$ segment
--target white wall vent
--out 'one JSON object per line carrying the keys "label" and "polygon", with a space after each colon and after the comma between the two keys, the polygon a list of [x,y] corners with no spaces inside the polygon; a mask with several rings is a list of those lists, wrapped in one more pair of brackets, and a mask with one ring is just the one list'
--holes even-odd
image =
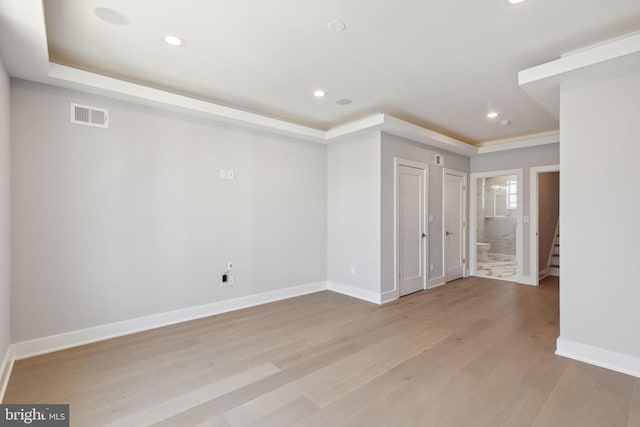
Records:
{"label": "white wall vent", "polygon": [[70,119],[71,123],[104,128],[108,128],[109,125],[108,120],[108,110],[72,103],[70,105]]}

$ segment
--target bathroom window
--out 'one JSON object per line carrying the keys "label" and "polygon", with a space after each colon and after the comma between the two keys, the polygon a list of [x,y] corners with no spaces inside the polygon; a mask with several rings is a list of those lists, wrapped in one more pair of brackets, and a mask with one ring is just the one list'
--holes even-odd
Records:
{"label": "bathroom window", "polygon": [[507,208],[513,210],[517,209],[517,201],[518,197],[517,190],[517,180],[513,179],[509,179],[511,180],[507,180],[506,186],[507,194]]}
{"label": "bathroom window", "polygon": [[493,217],[503,217],[508,216],[508,209],[507,202],[508,200],[506,192],[500,192],[496,191],[494,194],[494,208]]}

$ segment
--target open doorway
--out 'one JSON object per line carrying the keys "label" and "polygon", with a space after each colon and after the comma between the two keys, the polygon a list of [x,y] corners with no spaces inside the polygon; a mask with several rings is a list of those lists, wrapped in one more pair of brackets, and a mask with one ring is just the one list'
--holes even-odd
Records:
{"label": "open doorway", "polygon": [[541,280],[548,276],[560,276],[560,234],[559,211],[559,192],[560,178],[559,165],[548,166],[531,168],[531,234],[530,263],[532,271],[533,284],[538,285]]}
{"label": "open doorway", "polygon": [[522,169],[514,170],[472,174],[471,181],[471,194],[472,198],[471,209],[471,247],[470,256],[472,275],[516,282],[521,279],[522,233]]}

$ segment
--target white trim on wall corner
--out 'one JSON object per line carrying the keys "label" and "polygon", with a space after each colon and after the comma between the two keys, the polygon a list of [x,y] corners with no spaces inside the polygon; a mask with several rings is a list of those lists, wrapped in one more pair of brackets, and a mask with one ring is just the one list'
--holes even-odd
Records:
{"label": "white trim on wall corner", "polygon": [[268,303],[325,290],[327,286],[326,282],[318,282],[231,299],[183,309],[118,322],[41,338],[12,344],[12,359],[16,360],[113,338],[188,321]]}
{"label": "white trim on wall corner", "polygon": [[[327,289],[331,291],[335,292],[355,298],[376,304],[382,304],[382,295],[373,291],[337,282],[329,282],[327,284]],[[389,295],[393,294],[393,299],[395,299],[396,291],[385,292],[386,298],[389,298]]]}
{"label": "white trim on wall corner", "polygon": [[13,346],[9,345],[0,366],[0,403],[2,403],[4,399],[10,376],[12,371],[14,359],[13,354]]}
{"label": "white trim on wall corner", "polygon": [[555,354],[561,356],[615,371],[640,378],[640,357],[624,354],[572,341],[562,339],[560,336],[557,340],[557,348]]}

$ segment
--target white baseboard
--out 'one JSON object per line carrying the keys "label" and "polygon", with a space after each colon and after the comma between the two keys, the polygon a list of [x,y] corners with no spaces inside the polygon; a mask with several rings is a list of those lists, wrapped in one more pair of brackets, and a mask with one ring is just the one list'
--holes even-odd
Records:
{"label": "white baseboard", "polygon": [[398,299],[398,292],[394,290],[390,291],[388,291],[381,294],[380,300],[380,304],[384,304]]}
{"label": "white baseboard", "polygon": [[3,403],[4,397],[12,370],[14,360],[13,355],[13,349],[12,345],[9,345],[0,366],[0,403]]}
{"label": "white baseboard", "polygon": [[60,334],[42,338],[12,344],[12,359],[16,360],[65,349],[117,337],[196,319],[237,310],[328,289],[326,282],[318,282],[231,299],[212,303],[138,318]]}
{"label": "white baseboard", "polygon": [[640,377],[640,357],[629,355],[608,350],[563,339],[559,337],[557,340],[557,346],[555,354],[597,366],[619,372],[636,377]]}
{"label": "white baseboard", "polygon": [[517,281],[517,283],[527,285],[533,286],[537,286],[533,277],[531,276],[521,276]]}
{"label": "white baseboard", "polygon": [[446,284],[446,277],[444,276],[440,276],[428,280],[427,285],[428,289],[431,289]]}
{"label": "white baseboard", "polygon": [[538,276],[540,281],[546,277],[550,274],[550,268],[546,268],[542,270],[540,270]]}
{"label": "white baseboard", "polygon": [[336,282],[327,282],[327,289],[331,291],[339,293],[376,304],[381,304],[382,302],[381,295],[374,291],[364,289],[350,285],[345,284]]}

